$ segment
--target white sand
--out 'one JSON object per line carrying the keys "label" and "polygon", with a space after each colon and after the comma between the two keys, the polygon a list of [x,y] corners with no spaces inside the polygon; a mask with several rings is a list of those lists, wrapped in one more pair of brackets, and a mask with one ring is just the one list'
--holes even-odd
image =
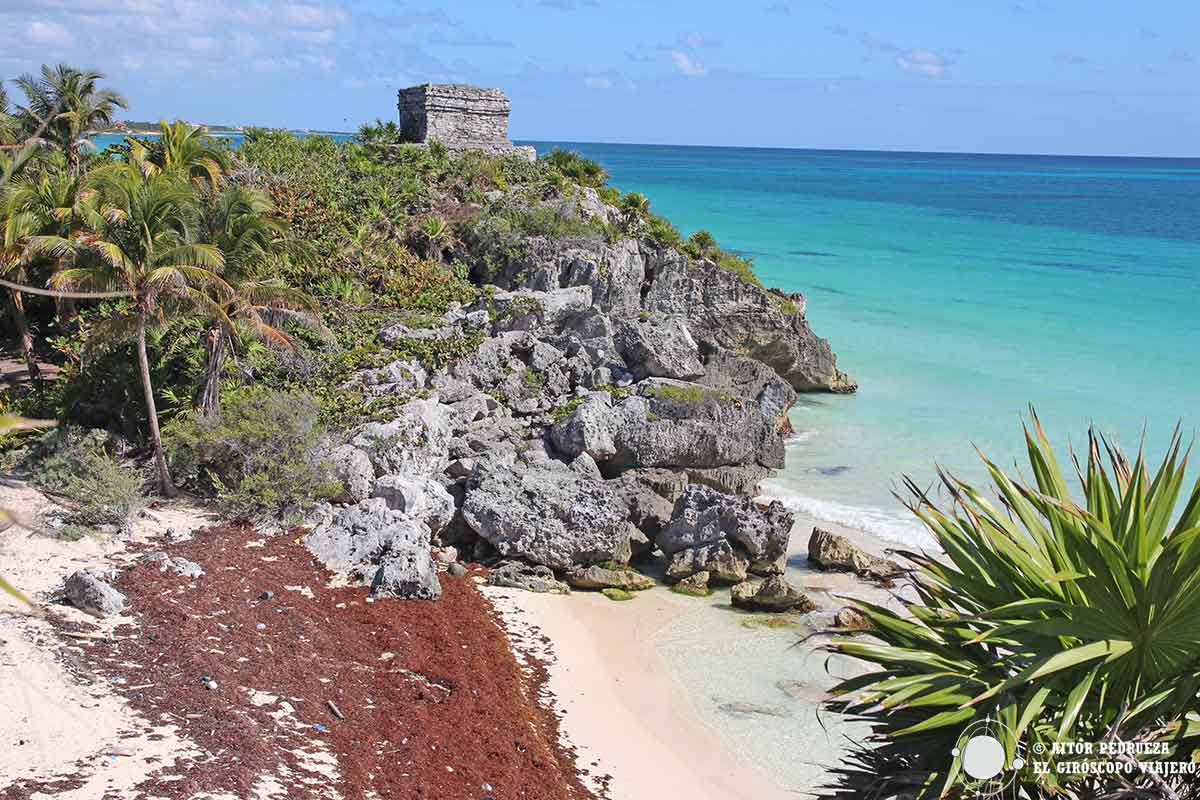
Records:
{"label": "white sand", "polygon": [[[173,726],[157,725],[134,714],[123,699],[104,683],[89,683],[68,669],[72,659],[85,657],[83,649],[62,643],[49,624],[7,595],[0,595],[0,706],[5,712],[0,748],[0,787],[22,779],[52,780],[65,777],[81,779],[84,785],[52,796],[88,800],[110,794],[122,797],[151,772],[199,752],[177,737]],[[0,574],[36,601],[44,600],[73,570],[127,560],[122,541],[112,538],[89,538],[76,542],[65,542],[15,527],[0,532]],[[143,540],[162,533],[168,525],[190,530],[211,522],[197,508],[179,504],[138,521],[132,539]],[[37,528],[51,503],[38,492],[18,484],[0,484],[0,507],[12,509],[23,523]],[[99,621],[67,606],[54,606],[45,612],[101,624],[100,636],[108,635],[126,619],[119,617]]]}

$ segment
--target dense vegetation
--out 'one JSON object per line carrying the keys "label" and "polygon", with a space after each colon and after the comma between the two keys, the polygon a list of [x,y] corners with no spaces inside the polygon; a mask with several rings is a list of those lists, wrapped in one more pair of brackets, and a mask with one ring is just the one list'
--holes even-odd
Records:
{"label": "dense vegetation", "polygon": [[[869,722],[879,739],[877,748],[860,751],[841,773],[840,797],[947,797],[994,796],[1009,777],[1020,792],[1002,796],[1089,798],[1112,797],[1195,797],[1196,775],[1140,769],[1133,761],[1195,763],[1200,744],[1200,482],[1180,502],[1187,462],[1177,436],[1160,467],[1152,475],[1141,452],[1131,465],[1119,449],[1091,434],[1085,463],[1076,463],[1082,502],[1075,500],[1036,417],[1026,435],[1032,483],[1014,480],[985,458],[998,505],[976,488],[943,473],[941,481],[955,504],[952,511],[941,510],[913,485],[913,510],[945,550],[942,557],[906,553],[917,569],[916,601],[897,611],[862,602],[854,604],[872,623],[871,639],[837,641],[831,649],[867,662],[876,669],[839,685],[835,706]],[[979,723],[1004,746],[1007,769],[995,780],[981,780],[963,772],[962,752],[971,723]],[[1070,774],[1067,761],[1123,762],[1129,772],[1102,767],[1097,775]],[[1103,754],[1099,747],[1103,743],[1151,743],[1145,754]],[[1055,742],[1092,743],[1092,754],[1054,754]],[[1039,772],[1037,762],[1050,762],[1051,768]]]}
{"label": "dense vegetation", "polygon": [[[267,484],[248,475],[245,461],[197,458],[194,444],[208,435],[225,442],[221,416],[236,408],[240,433],[259,429],[279,402],[264,391],[314,410],[302,439],[312,449],[364,418],[383,418],[403,397],[370,398],[343,386],[352,372],[409,356],[436,368],[475,349],[481,338],[379,342],[375,333],[393,321],[416,327],[432,325],[451,304],[472,302],[483,284],[525,253],[531,236],[631,237],[717,262],[753,281],[748,263],[722,250],[703,230],[687,241],[639,195],[617,193],[599,164],[558,149],[536,162],[471,152],[453,158],[442,146],[399,145],[395,122],[363,124],[354,142],[251,128],[236,152],[192,124],[161,122],[156,139],[131,138],[100,153],[87,145],[89,132],[110,128],[125,99],[100,85],[104,76],[60,65],[14,82],[26,103],[12,105],[0,96],[0,140],[8,167],[0,192],[0,274],[26,290],[9,287],[9,313],[29,376],[27,388],[0,396],[0,409],[114,432],[148,457],[156,489],[170,495],[178,477],[190,489],[232,498]],[[230,505],[246,512],[281,511],[330,490],[317,465],[281,441],[263,448],[297,456],[289,469],[300,498],[241,498]],[[608,222],[582,218],[575,209],[579,192],[593,190],[615,209]],[[48,364],[58,373],[52,382],[40,374]]]}

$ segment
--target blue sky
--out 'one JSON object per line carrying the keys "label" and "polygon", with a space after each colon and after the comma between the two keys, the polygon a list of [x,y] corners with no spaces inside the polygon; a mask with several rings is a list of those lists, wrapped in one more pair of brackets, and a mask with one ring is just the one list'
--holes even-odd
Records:
{"label": "blue sky", "polygon": [[395,116],[395,89],[420,82],[469,82],[502,87],[513,99],[512,134],[523,139],[841,148],[1200,156],[1200,9],[1193,0],[750,0],[741,3],[668,0],[522,0],[518,2],[397,3],[366,0],[320,3],[250,0],[0,0],[0,28],[10,35],[0,58],[0,78],[36,69],[43,61],[63,60],[103,70],[131,101],[130,118],[176,117],[219,122],[351,130],[366,118]]}

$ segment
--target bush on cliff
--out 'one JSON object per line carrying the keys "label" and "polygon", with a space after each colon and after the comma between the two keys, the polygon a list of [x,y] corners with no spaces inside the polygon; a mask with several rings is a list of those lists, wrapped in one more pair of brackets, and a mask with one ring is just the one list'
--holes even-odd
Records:
{"label": "bush on cliff", "polygon": [[176,477],[199,492],[215,496],[222,511],[237,518],[277,517],[292,521],[316,501],[335,495],[341,489],[322,456],[327,437],[318,417],[318,406],[312,398],[295,392],[278,392],[260,387],[249,387],[232,392],[224,399],[220,417],[198,411],[178,419],[164,430],[164,439]]}
{"label": "bush on cliff", "polygon": [[[919,570],[914,587],[920,599],[897,611],[864,602],[853,603],[872,625],[871,638],[835,641],[829,649],[865,661],[876,669],[836,686],[834,707],[869,723],[879,744],[856,753],[838,770],[833,795],[844,798],[902,796],[968,798],[987,783],[963,772],[965,739],[986,732],[1004,747],[1005,776],[1016,774],[1016,796],[1086,798],[1117,796],[1183,796],[1193,777],[1134,770],[1119,777],[1110,770],[1076,775],[1055,766],[1055,742],[1138,741],[1160,748],[1136,757],[1143,762],[1195,761],[1200,734],[1200,482],[1178,507],[1188,461],[1177,434],[1160,468],[1151,476],[1141,452],[1131,465],[1118,449],[1090,433],[1086,462],[1079,466],[1081,504],[1071,493],[1036,416],[1026,438],[1033,483],[1013,480],[985,458],[999,507],[977,489],[945,473],[940,477],[956,509],[943,512],[910,481],[915,499],[910,506],[945,551],[941,558],[905,553]],[[1112,759],[1098,753],[1060,757],[1071,762]],[[1052,762],[1040,775],[1033,762]]]}

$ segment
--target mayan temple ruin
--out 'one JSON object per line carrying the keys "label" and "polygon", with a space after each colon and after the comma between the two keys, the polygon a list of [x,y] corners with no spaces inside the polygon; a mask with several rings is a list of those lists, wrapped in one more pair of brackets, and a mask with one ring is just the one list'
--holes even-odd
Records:
{"label": "mayan temple ruin", "polygon": [[495,88],[484,88],[461,84],[424,84],[399,90],[398,105],[402,142],[425,144],[436,140],[455,153],[476,148],[489,153],[521,155],[532,161],[537,155],[533,147],[514,145],[508,137],[508,120],[511,104],[504,92]]}

